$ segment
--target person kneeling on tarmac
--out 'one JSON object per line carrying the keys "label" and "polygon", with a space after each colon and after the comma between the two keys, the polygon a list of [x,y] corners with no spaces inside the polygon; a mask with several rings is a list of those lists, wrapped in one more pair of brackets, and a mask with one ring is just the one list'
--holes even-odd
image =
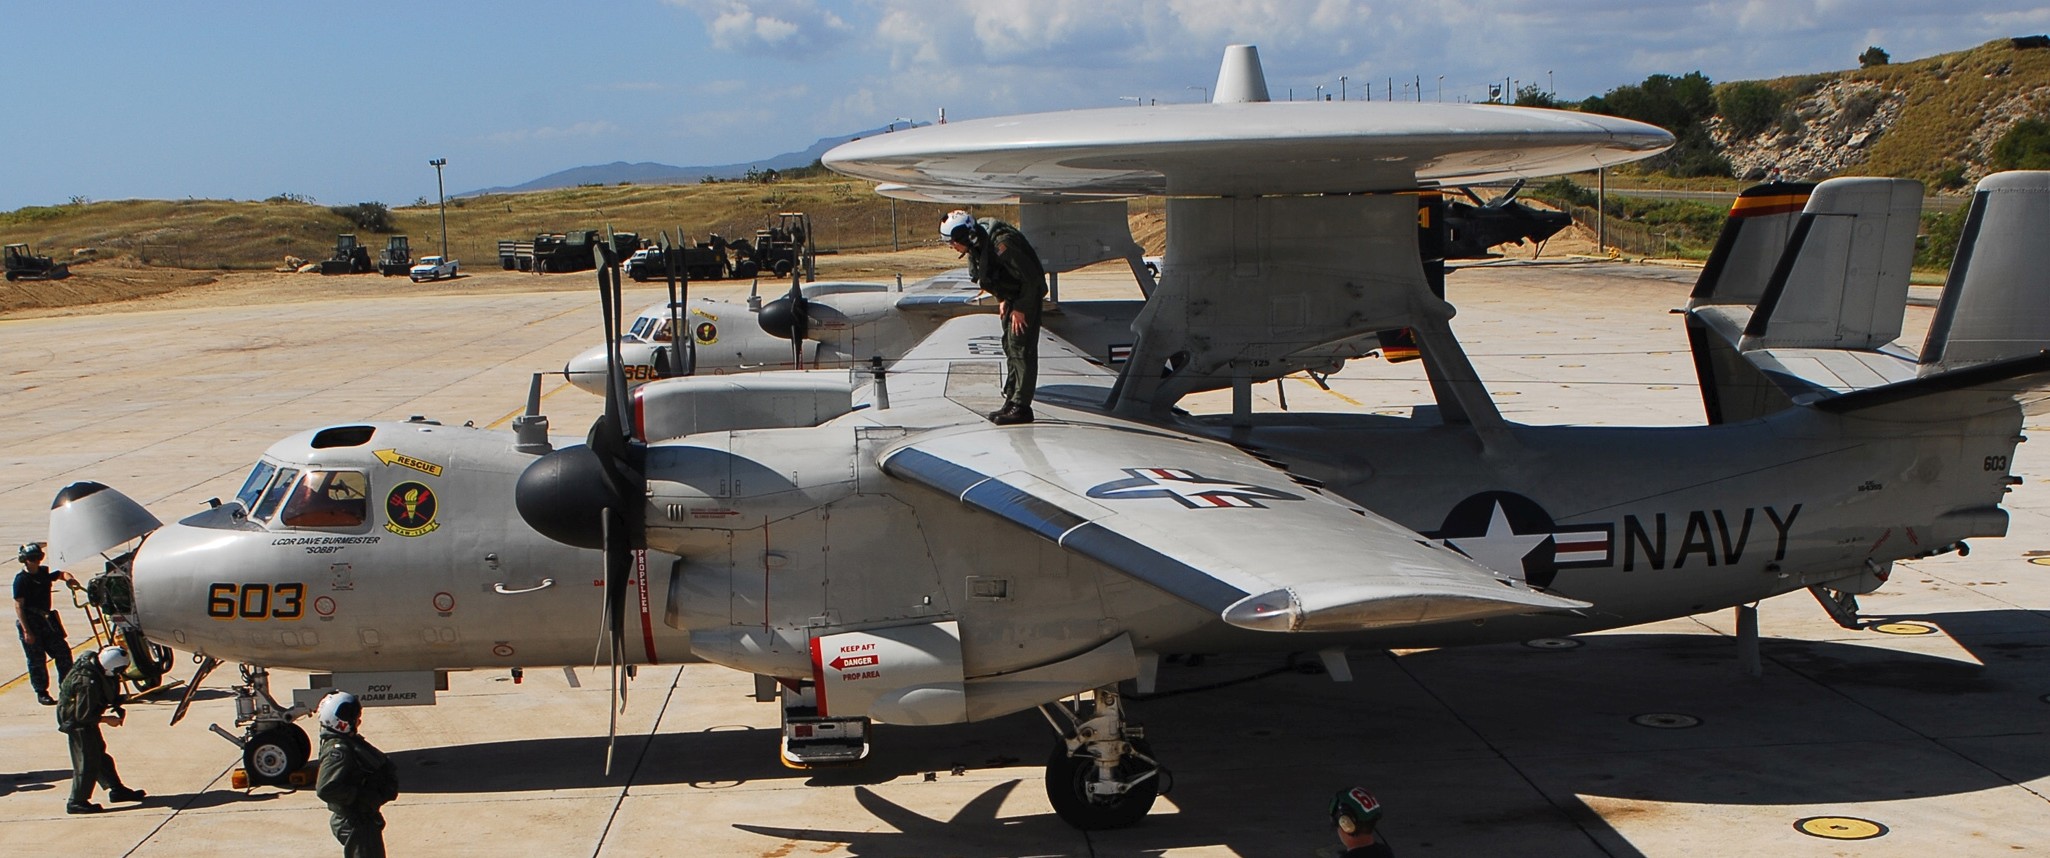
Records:
{"label": "person kneeling on tarmac", "polygon": [[124,649],[116,645],[79,659],[60,683],[56,712],[60,731],[67,733],[73,770],[72,786],[67,805],[67,814],[99,813],[105,808],[91,801],[95,785],[107,788],[109,801],[120,802],[141,801],[146,795],[145,791],[126,787],[120,779],[113,760],[107,753],[100,726],[120,727],[125,719],[117,677],[130,665],[130,658]]}
{"label": "person kneeling on tarmac", "polygon": [[398,797],[398,782],[394,763],[359,734],[363,709],[355,695],[337,690],[323,698],[317,710],[321,728],[320,767],[315,793],[331,809],[331,830],[344,849],[345,858],[382,858],[386,853],[382,835],[385,824],[380,807]]}
{"label": "person kneeling on tarmac", "polygon": [[1346,848],[1343,858],[1394,858],[1392,849],[1378,834],[1376,827],[1382,816],[1382,804],[1369,792],[1359,786],[1335,793],[1329,811],[1342,845]]}

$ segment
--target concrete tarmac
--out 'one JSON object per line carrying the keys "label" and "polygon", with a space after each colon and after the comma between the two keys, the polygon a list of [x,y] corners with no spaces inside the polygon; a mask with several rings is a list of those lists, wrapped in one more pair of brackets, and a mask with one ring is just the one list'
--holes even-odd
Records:
{"label": "concrete tarmac", "polygon": [[[2050,580],[2045,457],[2024,444],[2017,453],[2010,537],[1973,542],[1973,553],[1897,564],[1888,587],[1864,599],[1866,627],[1842,629],[1800,592],[1762,604],[1764,676],[1740,672],[1729,611],[1557,641],[1353,656],[1354,682],[1334,683],[1310,659],[1221,655],[1164,662],[1158,693],[1132,707],[1175,782],[1142,825],[1112,832],[1078,833],[1053,816],[1041,783],[1052,734],[1036,713],[944,729],[878,727],[874,756],[860,768],[800,773],[777,764],[776,707],[752,702],[750,677],[708,665],[647,667],[632,684],[612,775],[604,774],[607,693],[602,671],[530,670],[518,684],[504,673],[457,673],[435,707],[370,709],[363,732],[398,762],[404,795],[386,810],[393,855],[1244,856],[1337,855],[1324,809],[1333,790],[1360,783],[1382,797],[1396,853],[1411,856],[2011,856],[2050,850]],[[104,481],[170,520],[234,492],[250,463],[277,438],[328,422],[420,416],[498,426],[518,410],[530,372],[553,369],[598,338],[595,304],[587,292],[412,296],[398,283],[387,298],[0,320],[0,542],[45,539],[49,499],[74,479]],[[64,855],[337,854],[324,807],[308,792],[230,787],[241,753],[204,725],[232,726],[232,664],[208,681],[186,722],[169,727],[170,701],[132,703],[128,725],[105,732],[126,781],[150,797],[88,818],[63,814],[69,771],[64,739],[13,667],[0,692],[0,841],[11,853]],[[1512,421],[1675,426],[1703,419],[1679,318],[1692,272],[1616,265],[1471,267],[1451,277],[1456,329]],[[1321,389],[1303,378],[1257,387],[1260,408],[1404,412],[1428,398],[1418,366],[1360,360]],[[554,378],[543,387],[556,441],[580,438],[600,403]],[[1061,282],[1070,299],[1090,293],[1088,277]],[[281,671],[271,685],[282,698],[301,678]],[[659,291],[634,289],[629,308],[658,299]],[[1928,323],[1920,307],[1910,309],[1910,331]],[[86,618],[69,610],[75,643]]]}

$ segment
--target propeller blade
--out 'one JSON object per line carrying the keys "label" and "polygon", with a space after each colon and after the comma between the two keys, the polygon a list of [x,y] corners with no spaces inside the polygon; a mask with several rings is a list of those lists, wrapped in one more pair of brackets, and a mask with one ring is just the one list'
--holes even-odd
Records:
{"label": "propeller blade", "polygon": [[604,513],[605,532],[603,557],[606,604],[607,647],[609,656],[610,694],[608,701],[609,722],[605,774],[611,773],[618,728],[618,716],[623,708],[624,692],[621,675],[623,670],[625,597],[632,561],[632,555],[623,518],[616,509],[608,508]]}

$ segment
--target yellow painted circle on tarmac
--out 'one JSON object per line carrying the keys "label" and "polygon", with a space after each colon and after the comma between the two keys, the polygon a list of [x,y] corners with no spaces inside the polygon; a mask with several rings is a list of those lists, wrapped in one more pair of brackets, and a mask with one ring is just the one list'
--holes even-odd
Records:
{"label": "yellow painted circle on tarmac", "polygon": [[1876,838],[1887,834],[1889,830],[1885,825],[1872,821],[1858,818],[1825,816],[1805,818],[1794,822],[1795,828],[1805,834],[1822,838],[1842,840],[1862,840]]}
{"label": "yellow painted circle on tarmac", "polygon": [[2042,557],[2031,557],[2028,562],[2038,565],[2050,566],[2050,556],[2046,556]]}
{"label": "yellow painted circle on tarmac", "polygon": [[1908,622],[1897,622],[1876,625],[1871,628],[1875,631],[1886,634],[1906,636],[1914,636],[1934,634],[1937,629],[1924,623]]}

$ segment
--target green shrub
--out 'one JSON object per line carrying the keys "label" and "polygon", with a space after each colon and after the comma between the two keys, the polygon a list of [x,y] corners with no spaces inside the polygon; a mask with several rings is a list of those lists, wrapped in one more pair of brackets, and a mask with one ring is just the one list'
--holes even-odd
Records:
{"label": "green shrub", "polygon": [[1891,56],[1879,46],[1868,46],[1867,50],[1859,55],[1858,59],[1861,68],[1868,68],[1888,65]]}
{"label": "green shrub", "polygon": [[1755,82],[1737,82],[1717,87],[1715,91],[1716,106],[1728,129],[1736,136],[1747,137],[1756,135],[1770,127],[1779,119],[1784,105],[1784,99],[1776,90]]}
{"label": "green shrub", "polygon": [[333,206],[328,209],[359,229],[375,233],[391,233],[395,231],[388,206],[380,202],[364,202],[351,206]]}
{"label": "green shrub", "polygon": [[1586,188],[1569,178],[1562,176],[1558,176],[1550,179],[1526,192],[1526,195],[1560,206],[1568,206],[1591,207],[1595,206],[1599,198],[1595,191]]}
{"label": "green shrub", "polygon": [[1991,153],[1991,164],[1997,170],[2037,170],[2050,169],[2050,123],[2040,119],[2025,119],[2016,122],[1995,144]]}
{"label": "green shrub", "polygon": [[1915,265],[1921,268],[1948,269],[1953,261],[1969,206],[1960,206],[1948,212],[1925,212],[1920,219],[1924,236],[1917,249]]}
{"label": "green shrub", "polygon": [[1964,187],[1966,180],[1964,166],[1953,164],[1940,171],[1934,181],[1935,187],[1940,190],[1954,190]]}

